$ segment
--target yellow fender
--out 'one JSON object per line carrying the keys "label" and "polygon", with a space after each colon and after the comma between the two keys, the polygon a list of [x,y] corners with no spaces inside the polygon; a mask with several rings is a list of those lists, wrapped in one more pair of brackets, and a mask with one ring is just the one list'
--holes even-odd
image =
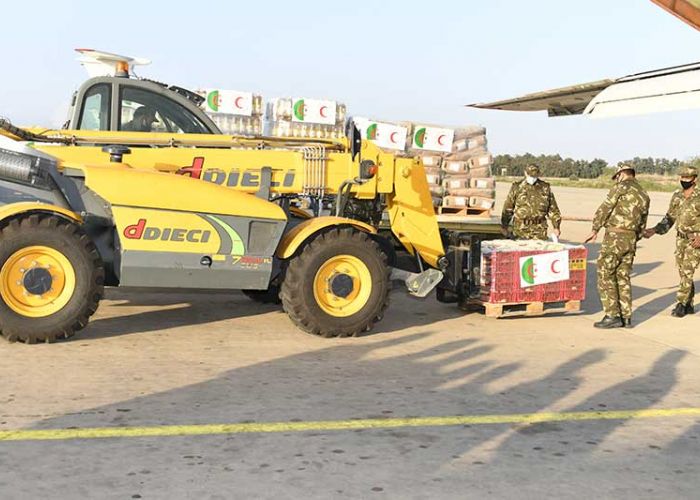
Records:
{"label": "yellow fender", "polygon": [[307,239],[323,229],[334,226],[350,225],[361,231],[371,234],[376,234],[377,230],[371,225],[355,220],[347,218],[331,216],[324,216],[308,219],[301,223],[284,235],[278,247],[276,254],[278,258],[285,259],[290,258]]}
{"label": "yellow fender", "polygon": [[78,223],[82,223],[82,218],[74,212],[65,208],[45,203],[31,202],[20,202],[6,205],[0,207],[0,221],[4,221],[8,218],[25,213],[47,213],[59,215]]}

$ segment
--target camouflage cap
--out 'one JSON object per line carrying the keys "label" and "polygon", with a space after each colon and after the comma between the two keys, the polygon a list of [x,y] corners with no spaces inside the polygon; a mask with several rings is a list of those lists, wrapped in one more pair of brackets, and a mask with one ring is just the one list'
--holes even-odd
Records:
{"label": "camouflage cap", "polygon": [[678,173],[680,177],[696,177],[698,176],[698,172],[697,168],[690,166],[685,166],[680,169]]}
{"label": "camouflage cap", "polygon": [[624,171],[630,171],[635,172],[635,168],[631,165],[627,164],[619,164],[614,175],[612,177],[613,180],[617,178],[620,173]]}
{"label": "camouflage cap", "polygon": [[536,165],[533,164],[526,167],[525,171],[526,175],[528,175],[532,177],[539,177],[541,173],[540,168]]}

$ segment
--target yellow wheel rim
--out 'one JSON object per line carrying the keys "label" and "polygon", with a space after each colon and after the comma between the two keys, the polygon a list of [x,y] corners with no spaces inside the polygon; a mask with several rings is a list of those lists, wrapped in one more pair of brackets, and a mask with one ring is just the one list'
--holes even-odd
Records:
{"label": "yellow wheel rim", "polygon": [[369,269],[360,259],[350,255],[337,255],[326,261],[319,269],[314,279],[314,295],[317,303],[324,312],[335,317],[348,317],[360,311],[368,302],[372,289],[372,281]]}
{"label": "yellow wheel rim", "polygon": [[60,251],[44,246],[30,246],[17,251],[9,257],[0,270],[0,295],[5,303],[15,312],[23,316],[35,318],[46,317],[59,311],[69,302],[75,290],[76,282],[75,271],[71,263]]}

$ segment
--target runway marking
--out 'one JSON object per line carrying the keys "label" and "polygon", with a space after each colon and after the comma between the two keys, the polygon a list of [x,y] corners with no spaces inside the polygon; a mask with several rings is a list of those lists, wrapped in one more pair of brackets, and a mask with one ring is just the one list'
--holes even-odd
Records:
{"label": "runway marking", "polygon": [[392,418],[291,422],[205,424],[126,427],[115,427],[0,430],[0,441],[34,441],[121,438],[220,435],[231,435],[235,434],[354,430],[361,429],[381,429],[419,427],[441,427],[467,425],[528,424],[548,422],[562,422],[653,419],[677,417],[700,417],[700,407],[686,408],[622,410],[567,412],[551,412],[493,415],[477,415]]}

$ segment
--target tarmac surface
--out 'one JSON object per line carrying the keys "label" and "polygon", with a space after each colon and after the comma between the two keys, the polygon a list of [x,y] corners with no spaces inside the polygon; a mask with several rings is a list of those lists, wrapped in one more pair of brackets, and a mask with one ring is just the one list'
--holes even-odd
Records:
{"label": "tarmac surface", "polygon": [[[279,307],[254,304],[240,293],[160,293],[111,289],[89,327],[69,341],[48,345],[0,344],[0,498],[378,498],[693,498],[700,486],[700,314],[682,319],[670,318],[678,278],[673,264],[672,234],[640,243],[633,279],[635,303],[634,330],[599,331],[591,325],[602,316],[595,287],[596,244],[589,247],[589,294],[581,314],[495,320],[429,299],[413,300],[397,287],[384,320],[369,335],[359,338],[325,340],[298,332]],[[555,187],[564,216],[590,217],[606,193]],[[591,229],[588,222],[564,222],[564,239],[581,242]],[[671,194],[652,194],[652,224],[665,212]],[[507,186],[499,185],[499,199],[504,199]]]}

